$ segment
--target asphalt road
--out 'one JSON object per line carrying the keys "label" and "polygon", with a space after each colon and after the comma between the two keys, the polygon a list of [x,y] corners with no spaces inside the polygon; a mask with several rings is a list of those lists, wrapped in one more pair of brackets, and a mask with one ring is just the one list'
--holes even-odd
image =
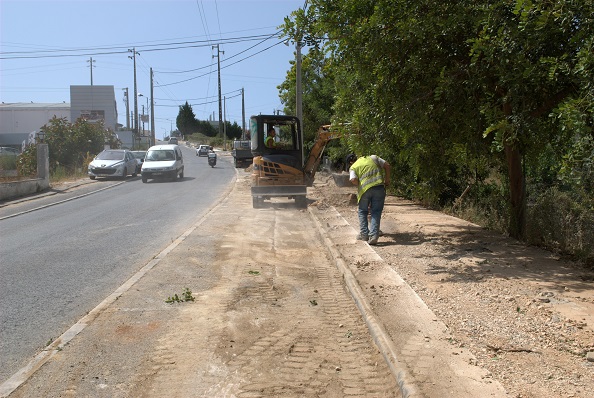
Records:
{"label": "asphalt road", "polygon": [[25,365],[50,342],[74,324],[206,213],[226,191],[235,174],[230,157],[220,156],[216,168],[208,167],[206,157],[196,157],[193,149],[184,148],[185,177],[175,182],[165,181],[151,181],[143,185],[139,177],[129,177],[124,181],[97,181],[73,192],[49,196],[6,206],[0,208],[0,384]]}

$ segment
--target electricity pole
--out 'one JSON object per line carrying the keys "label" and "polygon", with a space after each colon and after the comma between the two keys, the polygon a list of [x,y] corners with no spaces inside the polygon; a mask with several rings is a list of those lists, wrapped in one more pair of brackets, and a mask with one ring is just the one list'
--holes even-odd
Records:
{"label": "electricity pole", "polygon": [[301,147],[301,154],[303,160],[304,158],[304,142],[303,135],[302,100],[302,93],[301,70],[301,65],[302,61],[301,52],[301,36],[298,30],[297,32],[296,45],[296,115],[299,120],[301,132],[300,131],[301,141],[300,143]]}
{"label": "electricity pole", "polygon": [[154,103],[153,90],[154,86],[153,79],[153,70],[151,66],[150,71],[150,89],[151,103],[150,108],[151,116],[150,120],[151,126],[151,142],[149,146],[151,145],[155,145],[156,143],[154,119]]}
{"label": "electricity pole", "polygon": [[243,86],[241,90],[242,100],[242,140],[244,140],[246,131],[245,128],[245,105],[244,94],[244,90]]}
{"label": "electricity pole", "polygon": [[93,86],[93,70],[95,61],[94,61],[92,57],[89,58],[91,59],[86,61],[89,62],[90,72],[90,85]]}
{"label": "electricity pole", "polygon": [[124,97],[126,105],[126,125],[127,129],[130,129],[130,119],[129,100],[128,87],[121,89],[125,91]]}
{"label": "electricity pole", "polygon": [[[222,110],[222,106],[221,87],[220,66],[220,54],[223,53],[224,55],[224,51],[220,51],[219,47],[219,43],[215,46],[211,46],[213,50],[216,46],[217,52],[217,56],[216,54],[218,66],[218,92],[219,114],[219,134],[222,139],[223,132],[222,130],[223,126],[221,123],[222,117],[223,119]],[[213,54],[213,58],[215,57]]]}
{"label": "electricity pole", "polygon": [[134,54],[131,56],[127,56],[131,59],[133,59],[134,75],[134,125],[133,130],[134,132],[133,137],[132,148],[134,148],[134,142],[139,134],[138,127],[138,95],[137,88],[136,65],[136,55],[140,54],[135,51],[134,47],[131,51],[129,48],[128,52],[132,52]]}

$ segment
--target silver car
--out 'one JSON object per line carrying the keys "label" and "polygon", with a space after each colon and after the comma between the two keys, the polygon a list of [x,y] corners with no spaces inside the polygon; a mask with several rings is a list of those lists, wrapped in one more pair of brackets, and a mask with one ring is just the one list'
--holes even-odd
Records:
{"label": "silver car", "polygon": [[129,150],[115,149],[106,149],[97,155],[93,161],[88,165],[88,174],[91,180],[97,177],[118,177],[125,179],[130,173],[133,177],[137,176],[137,161],[133,155]]}
{"label": "silver car", "polygon": [[199,146],[196,150],[196,155],[201,157],[202,156],[208,156],[209,151],[213,148],[212,147],[207,145],[199,145]]}
{"label": "silver car", "polygon": [[136,159],[137,161],[137,166],[136,171],[137,173],[141,173],[141,168],[145,158],[146,154],[147,151],[131,151],[131,152]]}

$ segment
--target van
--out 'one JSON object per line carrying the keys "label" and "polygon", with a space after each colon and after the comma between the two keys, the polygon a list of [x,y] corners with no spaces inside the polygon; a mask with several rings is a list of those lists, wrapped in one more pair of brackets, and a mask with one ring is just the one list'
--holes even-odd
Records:
{"label": "van", "polygon": [[174,137],[171,137],[168,142],[169,144],[174,145],[178,145],[178,138]]}
{"label": "van", "polygon": [[184,166],[181,148],[177,145],[157,145],[151,147],[148,149],[143,163],[141,169],[142,182],[145,183],[150,179],[166,179],[177,180],[178,175],[180,179],[184,177]]}

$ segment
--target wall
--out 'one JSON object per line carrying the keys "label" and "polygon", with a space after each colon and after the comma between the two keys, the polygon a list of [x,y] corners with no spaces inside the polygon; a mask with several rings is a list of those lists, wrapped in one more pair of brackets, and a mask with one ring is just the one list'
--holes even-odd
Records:
{"label": "wall", "polygon": [[28,195],[46,190],[50,188],[49,179],[49,152],[47,144],[39,144],[37,151],[37,178],[27,180],[4,183],[0,183],[0,200],[12,199]]}
{"label": "wall", "polygon": [[117,131],[117,113],[114,86],[100,85],[98,86],[80,85],[78,86],[70,86],[70,99],[71,103],[70,112],[70,117],[73,121],[83,117],[89,121],[96,121],[103,120],[105,128],[111,129],[113,132]]}

